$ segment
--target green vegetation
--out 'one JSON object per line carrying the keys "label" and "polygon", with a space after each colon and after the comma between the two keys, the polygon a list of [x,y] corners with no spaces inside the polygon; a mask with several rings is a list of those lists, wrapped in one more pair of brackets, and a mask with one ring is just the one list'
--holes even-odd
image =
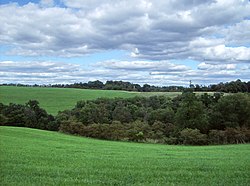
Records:
{"label": "green vegetation", "polygon": [[23,104],[31,100],[35,100],[39,101],[41,107],[45,109],[50,114],[56,115],[58,111],[62,111],[64,110],[73,108],[77,101],[82,100],[86,100],[95,99],[101,97],[105,97],[109,98],[120,97],[127,98],[133,96],[138,93],[132,93],[123,91],[103,90],[99,90],[77,89],[64,88],[30,87],[22,87],[4,86],[0,86],[0,102],[5,104],[14,103]]}
{"label": "green vegetation", "polygon": [[57,131],[89,137],[112,140],[133,141],[173,144],[200,145],[217,144],[250,143],[250,98],[249,94],[239,93],[221,97],[221,94],[210,95],[206,94],[198,96],[191,92],[186,92],[172,99],[165,96],[141,97],[107,99],[109,98],[101,98],[94,100],[85,100],[79,101],[73,109],[63,111],[58,113],[55,117],[49,114],[39,106],[39,102],[35,100],[30,100],[24,105],[12,103],[8,105],[0,104],[0,125],[7,126],[12,126],[27,127],[48,130]]}
{"label": "green vegetation", "polygon": [[126,98],[133,97],[139,95],[147,96],[158,95],[166,95],[170,97],[174,97],[182,93],[179,92],[154,93],[146,92],[148,93],[130,92],[123,91],[107,90],[97,90],[85,89],[63,88],[59,88],[37,87],[24,87],[4,86],[0,86],[0,102],[5,104],[14,103],[23,104],[31,100],[35,100],[39,101],[41,107],[45,109],[50,114],[56,115],[58,111],[62,111],[68,109],[72,109],[75,105],[77,101],[84,100],[89,100],[96,99],[102,97],[109,98],[113,98],[117,97]]}
{"label": "green vegetation", "polygon": [[[138,92],[181,92],[186,91],[190,88],[194,90],[192,91],[199,92],[222,92],[227,93],[250,92],[250,81],[246,82],[242,82],[239,78],[238,80],[229,82],[209,85],[208,86],[196,84],[195,85],[191,83],[191,81],[190,80],[189,88],[181,86],[165,86],[161,87],[147,84],[141,85],[128,82],[120,81],[106,81],[106,83],[104,83],[98,80],[94,81],[90,81],[86,83],[78,82],[80,83],[68,84],[64,84],[44,85],[38,85],[36,84],[31,86],[38,87],[38,86],[45,87],[43,86],[48,87],[69,88],[92,89],[109,90],[122,90]],[[29,86],[31,85],[17,84],[1,84],[7,86]]]}
{"label": "green vegetation", "polygon": [[148,185],[239,185],[249,185],[250,181],[250,144],[235,145],[194,147],[188,146],[173,146],[154,144],[146,144],[122,142],[111,142],[66,135],[55,132],[44,131],[40,130],[16,127],[5,127],[1,126],[0,129],[0,164],[1,168],[0,175],[1,180],[0,185],[77,185]]}

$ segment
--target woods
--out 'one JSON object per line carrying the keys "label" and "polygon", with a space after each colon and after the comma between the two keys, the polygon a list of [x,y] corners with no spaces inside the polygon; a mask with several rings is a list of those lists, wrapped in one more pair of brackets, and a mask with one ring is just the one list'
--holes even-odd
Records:
{"label": "woods", "polygon": [[250,81],[246,82],[242,81],[239,78],[238,80],[224,83],[222,82],[217,84],[213,84],[206,86],[207,85],[192,84],[190,81],[189,87],[179,86],[157,86],[146,84],[142,85],[136,84],[130,82],[118,81],[107,81],[104,83],[98,80],[94,81],[90,81],[86,83],[81,82],[77,83],[69,84],[61,84],[45,85],[41,85],[35,84],[36,85],[14,84],[1,84],[0,86],[20,86],[24,87],[28,86],[37,87],[45,87],[68,88],[90,89],[105,90],[122,90],[126,91],[143,92],[178,92],[189,91],[190,89],[194,91],[205,92],[223,92],[227,93],[250,92]]}
{"label": "woods", "polygon": [[250,96],[247,94],[240,93],[223,96],[217,92],[213,95],[205,94],[197,96],[191,92],[184,92],[183,94],[172,99],[162,96],[145,97],[121,98],[110,99],[106,98],[100,98],[96,100],[79,101],[72,110],[66,110],[58,113],[55,117],[49,114],[43,109],[39,107],[39,103],[34,100],[22,105],[16,104],[0,105],[0,121],[1,125],[8,125],[21,126],[49,130],[53,130],[71,134],[102,139],[113,140],[131,141],[155,143],[200,145],[238,143],[245,143],[250,141]]}

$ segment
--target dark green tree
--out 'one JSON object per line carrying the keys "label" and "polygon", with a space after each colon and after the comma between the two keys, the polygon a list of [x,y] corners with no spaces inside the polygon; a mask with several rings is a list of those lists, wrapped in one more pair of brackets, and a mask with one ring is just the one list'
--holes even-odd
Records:
{"label": "dark green tree", "polygon": [[241,127],[245,126],[246,127],[250,127],[250,96],[246,94],[239,93],[237,94],[233,94],[226,96],[222,97],[215,106],[214,105],[213,111],[210,115],[210,124],[212,129],[216,129],[223,130],[227,127],[232,127],[236,128],[237,127]]}
{"label": "dark green tree", "polygon": [[186,93],[183,95],[183,99],[175,115],[175,122],[180,129],[189,128],[194,129],[198,129],[204,132],[207,132],[208,120],[208,119],[205,108],[205,107],[200,100],[199,102],[198,100],[194,93]]}

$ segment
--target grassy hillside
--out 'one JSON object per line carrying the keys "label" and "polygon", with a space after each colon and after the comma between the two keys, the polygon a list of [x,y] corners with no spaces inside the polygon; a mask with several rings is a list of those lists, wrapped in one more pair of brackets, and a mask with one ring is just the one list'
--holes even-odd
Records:
{"label": "grassy hillside", "polygon": [[128,92],[124,91],[102,90],[76,89],[68,88],[51,88],[29,87],[22,87],[4,86],[0,86],[0,102],[6,104],[11,103],[16,103],[23,104],[30,100],[38,100],[40,104],[40,107],[44,108],[47,112],[55,115],[58,111],[62,111],[66,109],[70,109],[74,107],[77,101],[82,100],[97,99],[95,98],[104,97],[111,98],[118,97],[127,98],[132,97],[138,95],[146,96],[159,95],[166,95],[170,97],[173,97],[181,93],[148,93]]}
{"label": "grassy hillside", "polygon": [[173,146],[150,144],[146,144],[104,141],[71,136],[53,132],[24,128],[4,127],[0,127],[0,161],[1,165],[0,178],[0,185],[102,185],[190,185],[249,185],[250,181],[250,145],[205,146],[201,147]]}
{"label": "grassy hillside", "polygon": [[51,88],[29,87],[18,87],[4,86],[0,86],[0,102],[7,104],[11,102],[16,103],[23,104],[30,100],[38,100],[42,108],[46,109],[49,113],[53,114],[57,114],[58,111],[62,111],[66,109],[70,109],[74,107],[77,101],[81,100],[85,100],[94,99],[101,97],[105,97],[109,98],[120,97],[127,98],[135,95],[132,93],[122,91],[102,90],[77,89],[64,88]]}

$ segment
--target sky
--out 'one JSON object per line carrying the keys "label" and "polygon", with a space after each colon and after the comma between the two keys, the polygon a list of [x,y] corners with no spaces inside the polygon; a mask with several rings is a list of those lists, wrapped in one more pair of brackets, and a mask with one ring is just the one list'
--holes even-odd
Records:
{"label": "sky", "polygon": [[190,80],[195,84],[206,85],[237,80],[250,81],[250,0],[135,0],[47,0],[35,0],[31,1],[25,0],[0,0],[0,83],[47,84],[68,84],[78,82],[117,80],[128,81],[133,83],[163,86],[177,85],[188,86]]}

